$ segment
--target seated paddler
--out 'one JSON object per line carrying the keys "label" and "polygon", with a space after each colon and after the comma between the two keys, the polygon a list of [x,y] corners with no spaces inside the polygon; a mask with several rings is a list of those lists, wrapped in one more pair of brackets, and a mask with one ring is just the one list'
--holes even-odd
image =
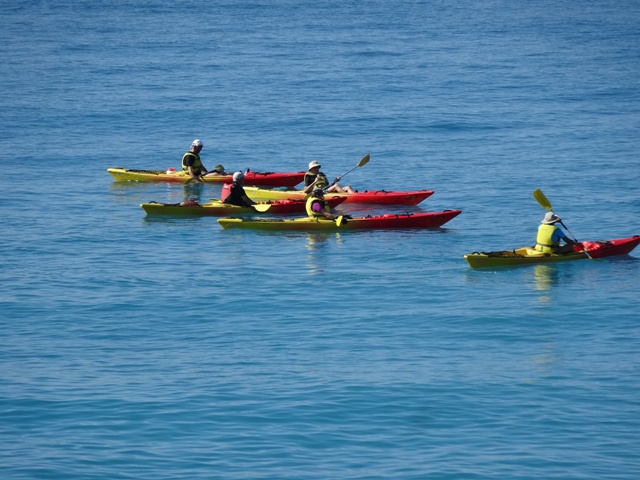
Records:
{"label": "seated paddler", "polygon": [[[552,212],[548,212],[542,220],[538,230],[535,248],[538,252],[560,254],[565,253],[574,252],[573,245],[581,245],[570,238],[569,238],[561,228],[557,224],[562,222],[561,218]],[[564,241],[564,245],[560,244]]]}
{"label": "seated paddler", "polygon": [[197,181],[200,181],[203,176],[216,175],[226,175],[223,165],[217,165],[212,171],[208,171],[201,161],[200,153],[203,148],[203,144],[201,140],[195,139],[192,143],[189,151],[182,156],[182,169],[192,178]]}
{"label": "seated paddler", "polygon": [[229,193],[227,197],[223,199],[223,202],[229,204],[245,207],[255,204],[255,202],[249,198],[244,189],[244,174],[239,171],[234,173],[232,178],[233,182],[230,188]]}
{"label": "seated paddler", "polygon": [[321,165],[315,160],[309,163],[307,172],[304,178],[304,186],[303,191],[308,194],[314,189],[325,189],[326,192],[343,193],[353,193],[356,191],[350,186],[341,186],[337,183],[342,177],[337,177],[333,183],[329,184],[327,177],[324,173],[320,171]]}
{"label": "seated paddler", "polygon": [[324,192],[322,188],[313,189],[311,196],[306,200],[306,210],[309,217],[316,218],[326,218],[332,220],[337,219],[334,215],[330,213],[330,207],[324,198]]}

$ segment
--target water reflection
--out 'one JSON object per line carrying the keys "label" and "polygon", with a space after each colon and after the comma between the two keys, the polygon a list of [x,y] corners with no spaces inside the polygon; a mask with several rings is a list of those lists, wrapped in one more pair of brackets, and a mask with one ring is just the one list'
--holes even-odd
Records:
{"label": "water reflection", "polygon": [[[191,182],[183,185],[182,194],[182,199],[178,202],[196,201],[195,202],[201,203],[203,191],[204,184],[197,182]],[[169,203],[175,203],[173,202],[166,202]]]}
{"label": "water reflection", "polygon": [[220,198],[220,188],[212,188],[213,185],[194,182],[185,184],[154,182],[114,182],[109,184],[110,196],[117,203],[130,205],[153,201],[165,203],[179,203],[185,201],[197,201],[198,203],[207,202],[211,197]]}
{"label": "water reflection", "polygon": [[307,234],[307,243],[306,247],[308,252],[307,259],[307,267],[311,275],[317,275],[325,273],[328,271],[328,259],[331,254],[331,251],[327,249],[329,244],[328,240],[335,237],[338,242],[342,241],[340,232],[311,232]]}
{"label": "water reflection", "polygon": [[541,305],[546,305],[550,304],[552,300],[551,289],[558,285],[558,270],[553,266],[542,264],[533,266],[533,276],[535,289],[542,292],[547,292],[548,294],[539,296],[539,301]]}
{"label": "water reflection", "polygon": [[544,375],[551,375],[556,367],[558,362],[561,358],[557,350],[557,342],[546,342],[543,346],[543,348],[539,355],[533,356],[531,360],[538,372]]}
{"label": "water reflection", "polygon": [[559,276],[557,268],[549,265],[542,264],[540,265],[535,265],[533,270],[535,286],[535,290],[545,291],[550,289],[558,284]]}

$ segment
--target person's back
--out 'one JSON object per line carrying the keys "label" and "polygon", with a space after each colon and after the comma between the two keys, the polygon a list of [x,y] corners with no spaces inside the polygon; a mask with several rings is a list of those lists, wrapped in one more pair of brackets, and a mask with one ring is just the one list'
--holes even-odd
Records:
{"label": "person's back", "polygon": [[314,189],[311,195],[306,202],[306,211],[310,218],[321,218],[336,219],[330,212],[330,208],[328,204],[324,198],[324,193],[322,189]]}
{"label": "person's back", "polygon": [[245,196],[244,188],[240,185],[238,183],[234,182],[231,186],[229,190],[229,195],[224,199],[224,203],[240,206],[245,206],[243,198],[244,194]]}
{"label": "person's back", "polygon": [[[544,253],[565,253],[573,251],[573,246],[575,242],[566,236],[566,234],[555,224],[561,222],[561,218],[556,215],[552,212],[548,212],[543,219],[538,229],[536,240],[535,250]],[[560,246],[561,239],[565,241],[566,245]]]}
{"label": "person's back", "polygon": [[240,172],[236,172],[233,176],[233,182],[229,190],[229,195],[223,199],[223,202],[228,204],[240,206],[250,206],[255,203],[250,200],[245,191],[243,185],[244,175]]}

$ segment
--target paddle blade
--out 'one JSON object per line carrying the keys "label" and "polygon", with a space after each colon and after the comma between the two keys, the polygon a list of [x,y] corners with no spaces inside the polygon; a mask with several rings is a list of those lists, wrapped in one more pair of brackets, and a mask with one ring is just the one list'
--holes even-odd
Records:
{"label": "paddle blade", "polygon": [[362,167],[363,166],[367,163],[369,162],[370,158],[370,154],[367,154],[366,156],[361,159],[357,165],[358,167]]}
{"label": "paddle blade", "polygon": [[342,225],[343,221],[343,217],[341,214],[336,220],[336,222],[335,220],[337,226],[340,227]]}
{"label": "paddle blade", "polygon": [[537,202],[544,208],[550,211],[552,211],[552,207],[549,201],[542,191],[539,188],[532,193]]}
{"label": "paddle blade", "polygon": [[255,210],[262,213],[266,212],[270,209],[271,205],[269,204],[256,204],[252,205]]}

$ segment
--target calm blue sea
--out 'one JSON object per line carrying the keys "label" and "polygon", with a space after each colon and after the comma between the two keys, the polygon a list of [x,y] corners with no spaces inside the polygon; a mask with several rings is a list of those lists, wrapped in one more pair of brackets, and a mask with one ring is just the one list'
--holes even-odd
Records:
{"label": "calm blue sea", "polygon": [[[634,0],[540,1],[310,1],[26,0],[0,3],[0,213],[0,479],[32,479],[437,479],[636,480],[640,473],[640,252],[607,260],[479,271],[468,268],[463,254],[531,245],[544,210],[530,195],[541,188],[577,239],[598,240],[640,235],[640,3]],[[317,233],[224,231],[213,218],[146,218],[139,203],[220,197],[219,186],[115,183],[106,168],[164,169],[176,166],[194,138],[203,139],[205,166],[224,165],[227,170],[300,171],[316,159],[330,178],[347,172],[368,152],[372,160],[341,181],[360,189],[434,189],[436,193],[417,207],[363,208],[366,213],[463,209],[463,213],[439,230]]]}

